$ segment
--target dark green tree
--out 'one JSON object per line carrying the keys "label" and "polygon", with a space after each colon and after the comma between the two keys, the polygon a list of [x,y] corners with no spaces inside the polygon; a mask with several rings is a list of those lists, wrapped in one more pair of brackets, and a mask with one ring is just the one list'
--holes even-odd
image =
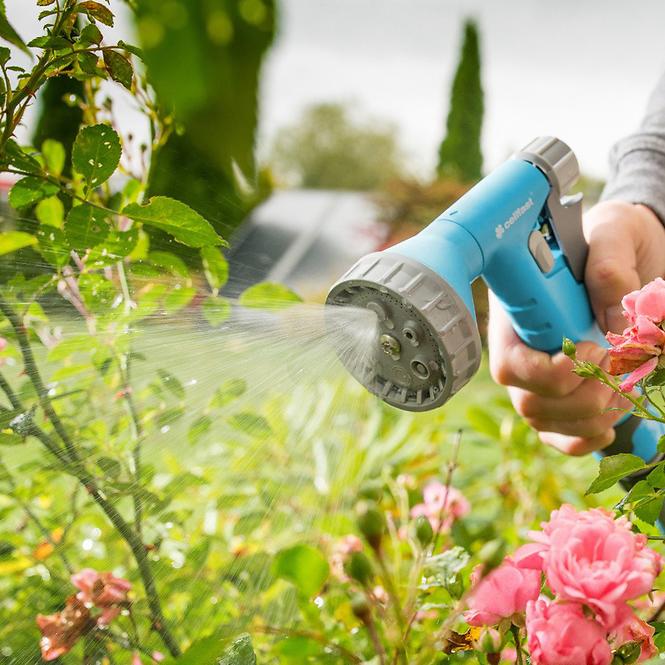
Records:
{"label": "dark green tree", "polygon": [[163,194],[180,198],[212,222],[218,232],[227,236],[266,192],[255,170],[254,143],[258,118],[258,85],[263,58],[274,37],[276,22],[275,0],[208,0],[204,3],[185,0],[138,0],[136,4],[137,26],[148,69],[148,74],[161,102],[172,105],[175,111],[177,129],[159,153],[153,165],[150,194]]}
{"label": "dark green tree", "polygon": [[482,174],[482,164],[481,137],[484,106],[481,78],[481,69],[478,28],[474,21],[468,19],[464,25],[464,38],[458,65],[452,86],[449,111],[446,126],[446,135],[439,149],[438,173],[440,177],[453,177],[466,182],[478,180]]}
{"label": "dark green tree", "polygon": [[49,79],[40,93],[40,110],[32,141],[36,148],[40,148],[46,139],[53,139],[62,143],[65,149],[66,159],[64,173],[69,174],[71,167],[71,151],[74,140],[82,122],[83,114],[81,109],[76,104],[68,104],[66,98],[70,96],[81,97],[83,90],[83,85],[81,81],[65,76],[60,76]]}

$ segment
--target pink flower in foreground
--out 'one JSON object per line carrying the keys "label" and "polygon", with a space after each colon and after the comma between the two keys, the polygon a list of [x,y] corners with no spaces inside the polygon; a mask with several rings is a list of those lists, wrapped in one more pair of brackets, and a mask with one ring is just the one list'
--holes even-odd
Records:
{"label": "pink flower in foreground", "polygon": [[[648,546],[646,535],[633,533],[626,517],[615,518],[609,511],[600,508],[579,512],[569,505],[563,505],[560,509],[552,512],[550,521],[542,524],[543,531],[530,533],[531,538],[542,548],[539,553],[532,555],[542,557],[543,568],[549,587],[561,599],[577,602],[591,607],[597,614],[599,619],[608,630],[613,628],[620,619],[626,601],[643,595],[652,590],[653,584],[662,567],[662,557]],[[528,565],[529,556],[520,565]]]}
{"label": "pink flower in foreground", "polygon": [[638,316],[645,316],[655,323],[660,324],[665,318],[665,282],[662,278],[658,277],[638,290],[632,292],[626,295],[622,300],[622,305],[624,309],[624,315],[630,323],[635,323]]}
{"label": "pink flower in foreground", "polygon": [[71,581],[80,591],[75,597],[88,607],[97,607],[103,611],[97,619],[98,625],[107,625],[118,616],[121,610],[121,605],[128,601],[127,594],[131,587],[131,583],[124,579],[115,577],[109,572],[103,573],[87,568],[71,576]]}
{"label": "pink flower in foreground", "polygon": [[665,345],[665,333],[660,326],[665,319],[665,280],[658,278],[639,290],[628,294],[622,300],[624,315],[631,325],[620,335],[609,332],[606,337],[612,346],[609,352],[610,364],[608,372],[614,375],[630,373],[620,385],[623,390],[632,390],[635,384],[654,370]]}
{"label": "pink flower in foreground", "polygon": [[653,640],[655,629],[635,615],[632,609],[626,605],[619,620],[619,625],[614,629],[609,637],[612,644],[615,649],[629,642],[636,642],[640,644],[641,648],[640,656],[637,662],[645,661],[657,655],[658,651]]}
{"label": "pink flower in foreground", "polygon": [[469,609],[464,615],[466,622],[473,626],[496,625],[503,619],[524,611],[528,602],[537,598],[541,588],[541,571],[521,567],[510,557],[506,557],[503,563],[481,579],[482,567],[475,567],[470,580],[474,586],[468,600]]}
{"label": "pink flower in foreground", "polygon": [[451,528],[453,523],[470,512],[470,504],[461,492],[454,487],[446,486],[437,481],[432,481],[423,490],[423,502],[414,506],[411,510],[411,517],[424,516],[428,518],[434,532],[445,531]]}
{"label": "pink flower in foreground", "polygon": [[526,625],[528,637],[528,647],[533,665],[609,665],[612,660],[612,654],[606,638],[605,630],[600,624],[586,616],[581,605],[574,603],[556,603],[544,597],[528,603],[526,614]]}
{"label": "pink flower in foreground", "polygon": [[38,615],[36,619],[37,624],[42,634],[40,645],[42,658],[46,661],[53,660],[69,652],[74,646],[80,637],[86,634],[94,625],[94,621],[91,616],[89,610],[76,596],[72,595],[67,600],[64,610],[52,615]]}

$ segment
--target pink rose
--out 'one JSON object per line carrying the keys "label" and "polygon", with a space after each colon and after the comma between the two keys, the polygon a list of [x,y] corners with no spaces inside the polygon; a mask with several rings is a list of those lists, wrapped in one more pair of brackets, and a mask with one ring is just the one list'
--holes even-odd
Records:
{"label": "pink rose", "polygon": [[131,587],[131,583],[124,579],[115,577],[109,572],[103,573],[87,568],[71,576],[72,583],[81,591],[75,597],[88,607],[97,607],[103,611],[97,620],[99,625],[107,625],[120,614],[121,605],[128,602],[127,594]]}
{"label": "pink rose", "polygon": [[411,517],[423,516],[427,517],[435,533],[449,530],[454,522],[470,512],[470,504],[460,491],[453,487],[448,487],[437,481],[432,481],[424,488],[423,495],[424,502],[416,505],[411,510]]}
{"label": "pink rose", "polygon": [[80,638],[91,630],[95,624],[88,609],[76,596],[72,595],[67,600],[64,610],[52,615],[38,615],[36,619],[38,627],[42,634],[40,645],[42,658],[46,661],[53,660],[69,652]]}
{"label": "pink rose", "polygon": [[638,662],[649,660],[659,653],[654,642],[653,637],[656,629],[637,617],[629,606],[625,605],[618,620],[619,625],[614,629],[609,637],[614,649],[618,649],[623,645],[630,642],[636,642],[640,644],[641,650],[640,656]]}
{"label": "pink rose", "polygon": [[647,284],[639,290],[627,294],[622,300],[622,305],[624,309],[624,315],[630,323],[635,323],[638,316],[643,316],[647,317],[656,324],[660,324],[665,318],[665,280],[659,277]]}
{"label": "pink rose", "polygon": [[586,616],[581,605],[574,603],[556,603],[544,597],[528,603],[526,613],[526,626],[528,638],[528,645],[532,665],[609,665],[612,660],[612,653],[605,636],[605,630],[600,624]]}
{"label": "pink rose", "polygon": [[475,568],[470,579],[473,585],[468,601],[469,610],[464,615],[466,622],[473,626],[496,625],[504,618],[508,618],[525,610],[528,601],[536,599],[540,593],[542,577],[540,571],[521,567],[510,557],[506,557],[503,563],[481,579],[482,570],[480,566]]}
{"label": "pink rose", "polygon": [[549,522],[542,524],[543,531],[529,534],[542,548],[539,555],[543,561],[543,570],[550,588],[561,599],[585,604],[594,610],[605,627],[609,629],[616,625],[626,601],[648,593],[662,567],[662,557],[647,546],[646,536],[632,532],[629,521],[624,517],[615,519],[609,511],[600,508],[579,512],[569,505],[563,505],[559,510],[553,511]]}

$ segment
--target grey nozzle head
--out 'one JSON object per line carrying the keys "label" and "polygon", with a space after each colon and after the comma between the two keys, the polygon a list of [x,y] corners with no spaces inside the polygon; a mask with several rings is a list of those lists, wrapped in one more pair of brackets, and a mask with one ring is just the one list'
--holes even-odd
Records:
{"label": "grey nozzle head", "polygon": [[[390,252],[381,252],[364,256],[332,287],[326,301],[330,305],[370,309],[376,314],[376,330],[371,341],[374,347],[362,355],[363,361],[351,360],[347,349],[338,351],[341,360],[358,381],[389,404],[409,411],[426,411],[442,405],[465,385],[478,369],[481,358],[481,343],[474,316],[451,286],[435,272],[415,260]],[[334,313],[331,309],[330,323],[335,326]]]}

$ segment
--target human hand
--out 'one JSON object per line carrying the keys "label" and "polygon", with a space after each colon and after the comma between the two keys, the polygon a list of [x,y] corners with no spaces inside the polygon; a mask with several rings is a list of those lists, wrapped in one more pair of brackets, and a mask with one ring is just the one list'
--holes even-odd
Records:
{"label": "human hand", "polygon": [[[488,334],[491,372],[497,383],[507,386],[514,407],[538,433],[543,442],[571,455],[582,455],[608,446],[614,439],[613,426],[622,414],[614,408],[629,409],[629,403],[599,382],[579,377],[572,372],[572,363],[562,352],[552,355],[531,349],[518,338],[507,315],[490,293],[490,314]],[[621,314],[620,300],[626,293],[638,289],[656,277],[665,275],[665,228],[656,215],[646,206],[618,201],[606,201],[595,206],[584,216],[583,227],[589,250],[585,274],[585,281],[594,313],[602,331],[622,332],[627,323]],[[604,366],[606,351],[592,342],[577,343],[577,357]]]}

